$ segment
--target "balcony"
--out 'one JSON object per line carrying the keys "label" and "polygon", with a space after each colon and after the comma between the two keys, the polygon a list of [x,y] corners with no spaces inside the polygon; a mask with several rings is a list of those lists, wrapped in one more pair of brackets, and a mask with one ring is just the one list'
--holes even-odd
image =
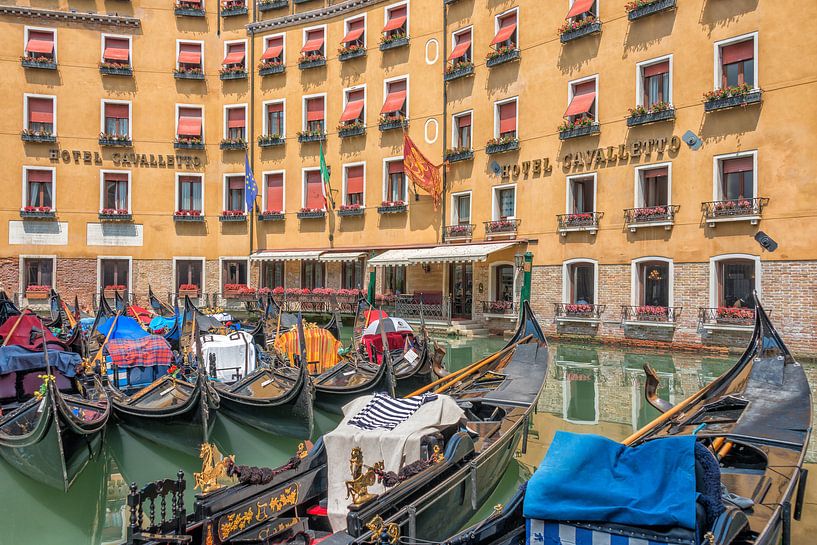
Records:
{"label": "balcony", "polygon": [[245,15],[249,12],[246,3],[242,0],[229,0],[221,3],[220,13],[222,17],[227,17]]}
{"label": "balcony", "polygon": [[409,42],[409,37],[405,34],[395,34],[391,35],[382,37],[378,48],[382,51],[408,46]]}
{"label": "balcony", "polygon": [[714,228],[718,222],[748,221],[753,225],[757,225],[761,218],[763,209],[769,202],[769,198],[758,198],[715,201],[702,203],[702,210],[707,226]]}
{"label": "balcony", "polygon": [[754,104],[760,103],[762,98],[762,90],[758,89],[749,91],[748,86],[723,89],[705,94],[704,111],[709,112],[747,106]]}
{"label": "balcony", "polygon": [[21,57],[21,66],[25,68],[52,70],[57,70],[57,63],[52,58],[46,57]]}
{"label": "balcony", "polygon": [[661,206],[624,209],[625,226],[632,232],[636,232],[637,228],[656,227],[664,227],[665,230],[671,230],[674,223],[674,218],[679,208],[679,205],[661,205]]}
{"label": "balcony", "polygon": [[339,52],[338,56],[338,60],[342,62],[361,57],[366,56],[366,48],[362,46],[358,45],[343,47]]}
{"label": "balcony", "polygon": [[649,111],[642,107],[638,107],[630,110],[630,114],[626,119],[626,123],[628,127],[643,125],[665,121],[669,121],[675,119],[675,110],[671,105],[666,109]]}
{"label": "balcony", "polygon": [[125,209],[102,209],[98,214],[99,221],[104,222],[129,222],[133,221],[132,213]]}
{"label": "balcony", "polygon": [[220,80],[224,81],[242,79],[246,79],[248,75],[246,69],[242,66],[233,67],[223,68],[219,70],[219,76]]}
{"label": "balcony", "polygon": [[596,20],[592,17],[588,17],[583,20],[565,24],[560,30],[560,41],[562,44],[593,34],[600,33],[602,22]]}
{"label": "balcony", "polygon": [[351,205],[343,205],[338,209],[337,215],[341,217],[358,217],[363,216],[365,212],[365,209],[362,205],[355,204]]}
{"label": "balcony", "polygon": [[258,216],[258,220],[263,222],[284,221],[285,219],[285,214],[281,211],[277,211],[267,210],[262,212]]}
{"label": "balcony", "polygon": [[307,219],[323,219],[326,215],[326,211],[323,209],[315,209],[303,208],[297,212],[297,218],[302,220]]}
{"label": "balcony", "polygon": [[715,308],[699,308],[699,323],[704,330],[739,331],[751,331],[754,325],[755,317],[755,310],[750,308],[720,307]]}
{"label": "balcony", "polygon": [[574,213],[557,215],[558,229],[560,235],[565,236],[571,232],[579,232],[584,231],[588,232],[592,235],[596,234],[599,228],[599,221],[603,216],[604,212],[591,212],[587,213]]}
{"label": "balcony", "polygon": [[518,302],[514,301],[496,300],[492,301],[481,301],[483,317],[487,318],[508,318],[515,319],[518,315]]}
{"label": "balcony", "polygon": [[288,0],[262,0],[257,3],[258,11],[264,12],[276,9],[284,8],[288,6]]}
{"label": "balcony", "polygon": [[383,201],[379,207],[378,205],[377,212],[380,214],[392,214],[405,213],[407,210],[407,203],[404,201]]}
{"label": "balcony", "polygon": [[473,150],[469,148],[456,148],[447,150],[445,156],[445,161],[449,163],[453,163],[458,162],[472,160],[474,156]]}
{"label": "balcony", "polygon": [[115,134],[103,134],[105,133],[99,135],[98,142],[100,146],[107,147],[133,147],[132,139],[128,136]]}
{"label": "balcony", "polygon": [[133,68],[129,64],[121,63],[115,63],[103,62],[99,64],[99,71],[101,75],[124,76],[133,76]]}
{"label": "balcony", "polygon": [[174,221],[179,222],[194,222],[199,223],[205,221],[205,218],[201,211],[197,210],[179,210],[174,213]]}
{"label": "balcony", "polygon": [[298,143],[309,143],[325,141],[326,139],[326,133],[322,130],[317,131],[302,131],[298,132]]}
{"label": "balcony", "polygon": [[470,242],[473,236],[474,224],[456,224],[454,225],[449,225],[444,227],[444,242]]}
{"label": "balcony", "polygon": [[338,126],[338,136],[341,138],[347,138],[351,137],[364,135],[366,133],[366,129],[365,125],[361,122],[357,121],[352,123],[344,124]]}
{"label": "balcony", "polygon": [[200,17],[205,17],[205,10],[202,3],[180,1],[175,3],[174,14],[177,16]]}
{"label": "balcony", "polygon": [[219,216],[219,221],[228,223],[231,222],[245,222],[247,218],[247,214],[242,210],[223,210]]}
{"label": "balcony", "polygon": [[247,150],[247,142],[241,138],[231,139],[227,138],[229,139],[224,139],[220,142],[219,147],[221,150],[228,151]]}
{"label": "balcony", "polygon": [[285,71],[285,65],[281,62],[263,62],[259,64],[259,76],[267,76],[284,73]]}
{"label": "balcony", "polygon": [[519,139],[515,137],[511,138],[495,138],[488,141],[485,148],[485,153],[489,155],[503,153],[518,150],[519,148]]}
{"label": "balcony", "polygon": [[311,55],[307,55],[303,56],[299,59],[298,66],[299,69],[304,70],[322,67],[326,65],[326,59],[324,55],[320,54],[315,54]]}
{"label": "balcony", "polygon": [[283,146],[285,143],[285,138],[280,135],[260,135],[257,139],[258,146],[261,148],[266,148],[278,146]]}
{"label": "balcony", "polygon": [[586,124],[572,125],[568,122],[567,122],[559,127],[559,139],[563,141],[565,140],[587,136],[597,134],[600,132],[600,126],[598,122],[591,122]]}
{"label": "balcony", "polygon": [[193,69],[174,70],[174,79],[197,80],[204,80],[205,78],[202,68],[191,68]]}
{"label": "balcony", "polygon": [[469,76],[474,75],[474,66],[473,62],[467,61],[461,61],[447,66],[444,78],[446,82]]}
{"label": "balcony", "polygon": [[405,118],[401,115],[397,116],[385,115],[381,115],[379,120],[378,127],[381,132],[383,132],[395,129],[404,129],[409,127],[409,120]]}
{"label": "balcony", "polygon": [[574,303],[554,303],[556,320],[557,324],[562,323],[578,323],[587,324],[593,327],[597,327],[601,321],[601,317],[606,307],[605,305]]}
{"label": "balcony", "polygon": [[681,315],[682,307],[672,307],[645,305],[639,306],[622,306],[622,325],[627,326],[666,327],[675,327]]}
{"label": "balcony", "polygon": [[486,59],[486,67],[490,68],[502,64],[513,61],[519,60],[521,56],[520,50],[515,46],[505,46],[498,49],[491,49]]}
{"label": "balcony", "polygon": [[675,9],[676,5],[676,0],[655,0],[649,1],[641,0],[635,3],[638,6],[628,11],[628,19],[632,21],[657,13],[668,10]]}
{"label": "balcony", "polygon": [[486,240],[493,240],[499,238],[505,238],[512,239],[517,236],[519,225],[522,223],[520,219],[510,219],[504,219],[488,221],[484,222],[484,227]]}
{"label": "balcony", "polygon": [[34,143],[52,143],[56,142],[56,136],[48,132],[37,131],[33,131],[28,129],[24,129],[21,133],[21,139],[23,142]]}
{"label": "balcony", "polygon": [[25,206],[20,211],[20,217],[23,219],[50,220],[56,218],[56,213],[50,206]]}

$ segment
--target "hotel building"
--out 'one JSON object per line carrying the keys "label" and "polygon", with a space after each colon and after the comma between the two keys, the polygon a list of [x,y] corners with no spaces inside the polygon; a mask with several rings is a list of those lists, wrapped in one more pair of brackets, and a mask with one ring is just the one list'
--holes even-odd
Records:
{"label": "hotel building", "polygon": [[[531,272],[531,304],[551,334],[619,341],[741,347],[749,337],[753,289],[759,293],[788,342],[800,355],[817,355],[817,249],[813,236],[817,190],[806,156],[817,147],[817,79],[802,54],[817,45],[809,34],[792,35],[791,13],[766,0],[642,0],[629,6],[624,0],[430,0],[266,0],[253,5],[241,0],[63,0],[47,4],[24,0],[0,4],[1,143],[0,285],[23,305],[36,303],[42,285],[91,305],[102,288],[117,288],[143,302],[149,286],[162,298],[189,291],[211,305],[229,305],[240,288],[365,289],[374,270],[376,294],[399,311],[415,314],[421,300],[428,318],[457,323],[460,328],[499,330],[513,327],[525,272]],[[433,163],[445,163],[441,206],[404,176],[402,163],[403,129]],[[244,205],[246,156],[260,188],[255,213]],[[320,172],[321,152],[332,175],[326,201]],[[817,3],[804,3],[797,13],[803,21],[817,16]]]}

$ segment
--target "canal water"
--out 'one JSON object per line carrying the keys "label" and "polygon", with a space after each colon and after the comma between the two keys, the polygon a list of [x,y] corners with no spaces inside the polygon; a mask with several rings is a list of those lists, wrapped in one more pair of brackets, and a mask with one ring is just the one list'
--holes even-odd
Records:
{"label": "canal water", "polygon": [[[551,361],[549,376],[531,425],[526,451],[518,450],[516,458],[503,476],[496,491],[473,520],[484,518],[496,505],[505,502],[532,473],[541,461],[556,430],[600,434],[620,441],[659,414],[643,401],[644,363],[649,362],[661,377],[661,397],[677,402],[699,389],[728,368],[735,359],[689,352],[657,352],[604,346],[551,343]],[[141,486],[149,481],[174,475],[181,468],[189,480],[185,506],[193,506],[193,472],[201,469],[195,444],[186,452],[176,452],[139,438],[121,427],[111,426],[106,437],[104,455],[90,464],[66,494],[32,481],[0,461],[0,545],[90,545],[117,544],[123,541],[128,518],[125,504],[129,483],[136,482]],[[242,426],[219,415],[211,438],[223,454],[235,454],[237,463],[273,467],[284,462],[295,453],[300,439],[270,436]],[[466,340],[440,339],[447,349],[447,366],[451,369],[460,368],[501,348],[502,338]],[[811,478],[802,521],[793,523],[793,545],[812,543],[817,527],[817,478]],[[316,415],[316,435],[332,429],[339,418],[319,411]],[[813,442],[807,459],[810,468],[817,469],[817,446]],[[806,368],[813,385],[817,379],[817,365],[809,364]]]}

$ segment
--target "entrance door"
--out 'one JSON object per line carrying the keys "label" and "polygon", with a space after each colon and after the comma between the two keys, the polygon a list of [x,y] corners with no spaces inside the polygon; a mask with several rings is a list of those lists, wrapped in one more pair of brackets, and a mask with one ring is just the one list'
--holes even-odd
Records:
{"label": "entrance door", "polygon": [[470,319],[472,315],[472,298],[473,268],[471,263],[454,263],[450,265],[449,275],[450,283],[449,287],[452,301],[452,318],[465,318]]}

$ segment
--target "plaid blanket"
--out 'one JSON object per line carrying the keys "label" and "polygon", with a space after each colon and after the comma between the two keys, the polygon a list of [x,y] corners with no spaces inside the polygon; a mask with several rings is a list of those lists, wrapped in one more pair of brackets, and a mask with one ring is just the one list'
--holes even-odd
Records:
{"label": "plaid blanket", "polygon": [[105,347],[105,352],[110,358],[112,363],[120,367],[137,366],[171,365],[174,359],[170,346],[164,338],[152,335],[139,339],[110,339]]}

